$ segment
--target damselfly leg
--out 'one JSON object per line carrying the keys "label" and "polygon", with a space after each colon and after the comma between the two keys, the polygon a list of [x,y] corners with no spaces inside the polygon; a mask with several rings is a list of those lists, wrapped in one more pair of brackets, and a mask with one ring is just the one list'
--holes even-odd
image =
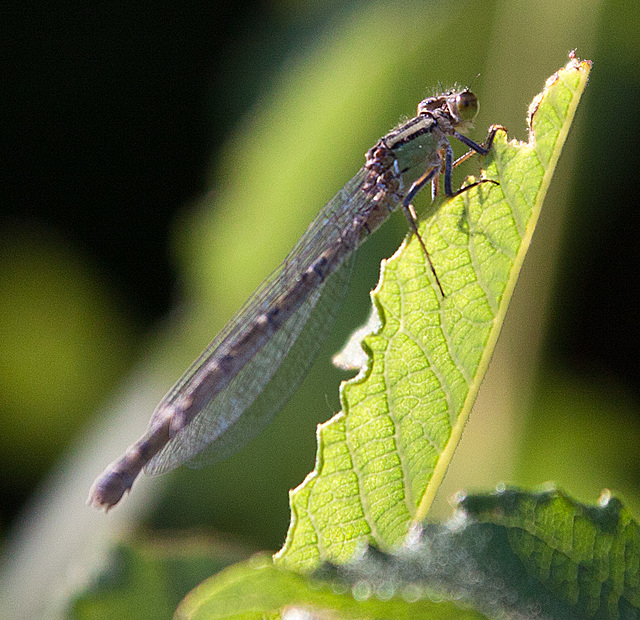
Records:
{"label": "damselfly leg", "polygon": [[[425,244],[418,230],[417,219],[415,209],[412,203],[415,197],[428,183],[432,183],[433,187],[432,194],[434,198],[438,195],[439,176],[443,173],[445,194],[449,198],[453,198],[471,189],[484,183],[500,184],[496,181],[491,179],[482,179],[464,186],[455,191],[452,190],[452,170],[476,153],[484,156],[489,153],[497,131],[501,130],[507,132],[506,128],[500,125],[492,125],[489,130],[485,144],[479,144],[456,131],[451,135],[471,148],[466,154],[453,161],[453,149],[447,140],[440,151],[441,165],[426,170],[424,174],[413,183],[402,202],[402,210],[412,230],[416,235],[427,260],[441,294],[445,297],[443,288]],[[441,155],[444,150],[444,159]]]}

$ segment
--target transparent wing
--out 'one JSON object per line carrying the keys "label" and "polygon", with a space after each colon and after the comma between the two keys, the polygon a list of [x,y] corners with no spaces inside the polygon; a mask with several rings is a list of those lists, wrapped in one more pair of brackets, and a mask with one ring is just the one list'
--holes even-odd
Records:
{"label": "transparent wing", "polygon": [[259,351],[224,390],[206,405],[189,426],[179,432],[176,436],[145,468],[147,474],[161,474],[183,463],[196,469],[229,457],[266,428],[303,380],[331,329],[348,287],[355,256],[353,252],[343,266],[328,278],[319,290],[315,291],[289,319],[268,344]]}
{"label": "transparent wing", "polygon": [[[187,426],[179,431],[145,467],[147,474],[160,474],[188,461],[196,467],[222,459],[236,451],[265,427],[294,391],[304,377],[331,327],[340,303],[347,289],[354,252],[345,252],[344,260],[318,287],[309,294],[268,341],[257,349],[245,366],[227,380],[223,388],[206,400]],[[321,211],[280,266],[266,279],[159,404],[150,421],[149,428],[159,423],[164,411],[194,382],[199,380],[199,370],[217,358],[222,359],[252,328],[258,318],[299,281],[300,277],[329,246],[340,243],[355,251],[360,241],[361,231],[351,225],[357,213],[364,209],[370,199],[361,188],[367,172],[362,168]],[[345,238],[345,230],[350,230],[351,238]]]}

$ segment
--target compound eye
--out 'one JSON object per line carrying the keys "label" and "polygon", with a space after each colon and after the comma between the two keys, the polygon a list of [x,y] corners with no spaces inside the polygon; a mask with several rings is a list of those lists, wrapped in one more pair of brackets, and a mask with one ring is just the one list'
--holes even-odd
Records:
{"label": "compound eye", "polygon": [[470,91],[466,90],[456,95],[454,106],[455,106],[455,114],[460,120],[470,122],[468,121],[473,121],[477,114],[479,109],[479,104],[476,95]]}

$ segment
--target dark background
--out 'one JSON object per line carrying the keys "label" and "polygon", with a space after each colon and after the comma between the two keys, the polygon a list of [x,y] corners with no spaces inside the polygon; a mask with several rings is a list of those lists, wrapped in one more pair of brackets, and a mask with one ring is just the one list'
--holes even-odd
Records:
{"label": "dark background", "polygon": [[[5,44],[1,141],[3,172],[0,223],[3,311],[19,318],[21,302],[48,313],[47,300],[22,298],[36,293],[26,280],[37,277],[35,270],[57,287],[46,252],[75,254],[61,259],[60,269],[68,268],[64,259],[80,262],[79,270],[92,281],[82,285],[104,287],[115,316],[95,318],[118,324],[108,326],[118,360],[108,367],[113,383],[136,357],[136,342],[171,306],[179,276],[169,250],[172,223],[183,205],[206,191],[206,172],[226,133],[247,109],[282,55],[275,51],[270,57],[260,54],[269,28],[287,31],[265,4],[223,2],[202,5],[197,12],[182,11],[176,2],[156,3],[151,11],[97,4],[68,11],[12,12],[2,26]],[[75,413],[52,443],[46,411],[35,412],[34,435],[27,436],[20,399],[3,407],[1,417],[16,425],[22,446],[7,446],[3,451],[22,453],[26,444],[38,461],[18,479],[14,470],[2,475],[1,523],[8,524],[40,475],[71,438],[67,434],[91,409]],[[46,339],[49,326],[29,325],[25,316],[18,337],[6,336],[0,382],[11,380],[10,361],[20,367],[20,336],[41,349],[36,355],[48,357],[47,342],[30,342],[39,326]],[[17,298],[6,299],[15,279],[24,281]],[[55,385],[31,385],[21,394],[26,400],[28,388],[55,390]],[[94,406],[104,394],[97,390],[86,401]],[[89,352],[90,359],[99,367],[101,360]],[[118,338],[123,333],[132,341],[124,342]],[[9,341],[16,350],[5,350]]]}
{"label": "dark background", "polygon": [[[260,279],[234,296],[234,274],[225,286],[197,280],[200,246],[189,256],[188,227],[206,221],[208,209],[239,218],[236,229],[217,233],[226,241],[245,231],[251,246],[260,234],[243,213],[266,198],[247,187],[229,209],[220,197],[236,171],[232,157],[257,134],[285,135],[296,98],[278,99],[280,92],[299,87],[298,99],[308,105],[304,73],[327,75],[326,95],[317,104],[335,108],[342,88],[370,73],[378,79],[376,54],[366,58],[357,73],[332,79],[332,41],[370,10],[370,5],[334,1],[318,4],[275,2],[213,2],[184,9],[179,3],[157,2],[150,9],[94,4],[73,10],[6,10],[2,22],[0,268],[0,532],[7,533],[21,508],[48,471],[74,443],[134,364],[144,360],[171,312],[194,292],[210,300],[219,327]],[[566,12],[543,2],[531,3],[541,22],[505,15],[505,3],[485,2],[471,11],[469,3],[413,2],[407,10],[426,14],[422,52],[416,43],[397,53],[396,78],[362,113],[369,123],[357,138],[322,134],[312,124],[289,155],[304,162],[315,143],[333,178],[311,163],[304,169],[308,184],[321,183],[325,201],[358,169],[367,148],[440,81],[468,80],[480,71],[477,88],[483,107],[473,137],[481,140],[489,123],[504,122],[516,138],[526,139],[523,111],[546,77],[565,63],[568,50],[577,46],[579,56],[595,60],[591,79],[554,184],[566,188],[559,252],[552,271],[538,276],[550,280],[543,343],[531,402],[521,414],[530,437],[522,450],[522,461],[551,460],[571,443],[582,460],[558,457],[558,468],[574,467],[577,481],[587,475],[587,462],[630,495],[637,488],[640,471],[636,457],[638,416],[640,214],[637,197],[640,132],[640,53],[638,8],[611,1],[575,4],[585,13]],[[317,410],[307,422],[305,456],[286,469],[281,492],[257,488],[235,504],[219,496],[204,505],[190,500],[205,494],[213,473],[179,472],[161,512],[146,521],[151,527],[214,527],[257,547],[279,547],[287,527],[286,489],[299,483],[313,465],[315,424],[336,412],[338,371],[329,370],[326,354],[315,374],[334,384],[310,378]],[[364,318],[380,257],[390,254],[404,232],[398,220],[373,248],[363,249],[363,277],[357,279],[351,328]],[[323,202],[301,193],[299,234]],[[500,88],[502,70],[520,75],[521,94]],[[260,267],[267,274],[292,244],[283,232],[284,242]],[[301,171],[296,167],[272,178],[273,193]],[[524,468],[519,479],[533,482],[559,477]],[[356,113],[345,105],[337,110],[343,133]],[[497,28],[508,19],[528,32],[520,47],[518,32]],[[226,270],[220,244],[210,244],[211,260]],[[208,340],[198,335],[185,358],[194,357]],[[602,427],[615,427],[620,443],[601,438]],[[313,65],[316,51],[327,48],[324,65]],[[350,53],[348,36],[334,51]],[[335,352],[348,326],[328,346]],[[252,475],[243,460],[237,477]],[[379,35],[365,25],[362,40]],[[255,459],[269,458],[267,449],[257,448]],[[260,173],[258,169],[241,171],[249,180]],[[216,292],[230,307],[215,306]],[[184,481],[203,476],[193,489]],[[398,8],[394,20],[410,19]],[[600,458],[619,464],[607,470]],[[276,493],[275,509],[264,505]],[[184,363],[167,375],[176,379]]]}

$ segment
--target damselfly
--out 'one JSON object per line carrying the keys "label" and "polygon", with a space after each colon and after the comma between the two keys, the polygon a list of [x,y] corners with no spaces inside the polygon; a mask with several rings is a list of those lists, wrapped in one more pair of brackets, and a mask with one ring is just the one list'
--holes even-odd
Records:
{"label": "damselfly", "polygon": [[[365,165],[320,212],[280,266],[263,282],[233,318],[156,407],[145,434],[99,476],[92,486],[88,502],[108,510],[122,498],[143,468],[147,474],[161,474],[185,463],[196,467],[228,457],[266,427],[303,379],[332,325],[339,303],[346,291],[356,248],[400,206],[411,228],[418,237],[440,295],[446,294],[419,233],[412,201],[423,187],[431,182],[434,199],[438,191],[439,176],[444,175],[444,193],[451,198],[484,182],[497,183],[486,178],[452,191],[452,169],[475,153],[487,155],[500,125],[492,125],[483,146],[459,133],[469,128],[478,111],[477,97],[467,88],[427,98],[418,105],[417,115],[383,137],[366,154]],[[454,162],[449,137],[454,137],[472,149]]]}

